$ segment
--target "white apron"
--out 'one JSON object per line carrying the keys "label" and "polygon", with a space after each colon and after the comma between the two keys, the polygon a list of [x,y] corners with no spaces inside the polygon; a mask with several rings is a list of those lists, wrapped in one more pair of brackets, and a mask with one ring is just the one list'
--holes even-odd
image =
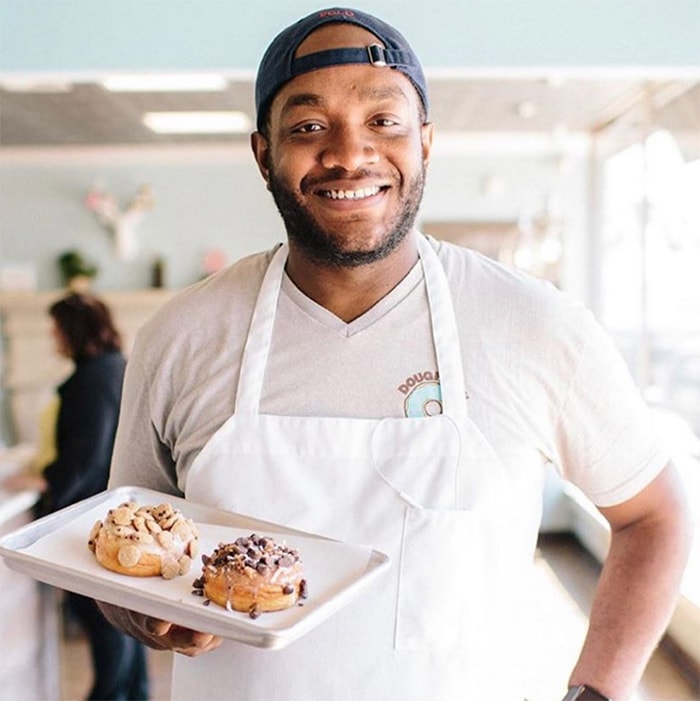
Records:
{"label": "white apron", "polygon": [[287,251],[284,245],[275,253],[262,283],[242,361],[235,412],[202,449],[187,476],[185,495],[191,500],[382,551],[392,559],[388,573],[349,606],[283,650],[263,650],[228,641],[218,650],[194,659],[175,655],[173,699],[239,699],[247,701],[364,701],[477,699],[481,701],[522,701],[522,693],[507,667],[510,613],[506,605],[508,585],[513,581],[506,526],[512,496],[500,461],[468,414],[457,328],[446,276],[429,241],[416,237],[429,301],[444,413],[434,417],[370,419],[260,415],[259,404]]}

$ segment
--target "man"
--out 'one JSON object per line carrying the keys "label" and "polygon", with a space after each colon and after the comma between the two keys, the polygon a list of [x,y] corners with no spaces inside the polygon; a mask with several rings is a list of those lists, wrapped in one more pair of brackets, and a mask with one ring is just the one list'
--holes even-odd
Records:
{"label": "man", "polygon": [[594,604],[588,637],[571,677],[568,698],[628,698],[670,616],[688,549],[688,518],[678,480],[652,430],[649,415],[609,341],[580,306],[544,284],[509,271],[469,251],[424,238],[414,228],[432,143],[425,79],[418,60],[402,35],[376,18],[354,10],[337,8],[314,13],[281,33],[266,52],[256,78],[257,132],[251,137],[255,159],[288,229],[288,245],[248,258],[181,294],[143,330],[130,359],[111,484],[138,484],[324,536],[373,546],[391,556],[391,570],[374,588],[288,648],[270,653],[105,605],[110,619],[150,646],[185,653],[176,657],[172,694],[177,698],[299,699],[520,699],[516,588],[532,558],[540,515],[544,467],[551,461],[594,500],[612,527],[612,543]]}

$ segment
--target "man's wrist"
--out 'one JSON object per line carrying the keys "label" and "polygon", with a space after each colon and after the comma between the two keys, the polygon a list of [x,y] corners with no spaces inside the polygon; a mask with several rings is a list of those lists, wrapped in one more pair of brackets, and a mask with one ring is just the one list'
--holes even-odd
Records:
{"label": "man's wrist", "polygon": [[612,699],[604,695],[592,687],[585,685],[579,685],[570,687],[567,693],[561,701],[612,701]]}

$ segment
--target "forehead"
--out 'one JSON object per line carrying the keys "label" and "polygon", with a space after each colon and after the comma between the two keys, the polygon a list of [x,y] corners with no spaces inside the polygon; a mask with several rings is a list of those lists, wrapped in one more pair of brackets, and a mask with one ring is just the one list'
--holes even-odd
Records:
{"label": "forehead", "polygon": [[328,67],[299,75],[284,86],[274,98],[270,112],[270,118],[273,122],[281,117],[291,109],[305,106],[322,108],[348,110],[354,105],[373,107],[376,103],[397,102],[418,113],[420,105],[418,95],[408,78],[398,71],[386,67],[378,68],[367,65],[352,64]]}
{"label": "forehead", "polygon": [[[320,106],[338,100],[348,100],[353,99],[366,102],[395,99],[420,109],[418,94],[409,79],[402,72],[386,67],[375,67],[368,64],[348,64],[331,66],[304,73],[294,78],[282,87],[273,100],[270,111],[270,118],[273,122],[286,108],[304,105]],[[361,27],[346,23],[332,23],[321,27],[310,34],[300,45],[295,54],[295,58],[330,49],[364,47],[382,42],[373,34]]]}

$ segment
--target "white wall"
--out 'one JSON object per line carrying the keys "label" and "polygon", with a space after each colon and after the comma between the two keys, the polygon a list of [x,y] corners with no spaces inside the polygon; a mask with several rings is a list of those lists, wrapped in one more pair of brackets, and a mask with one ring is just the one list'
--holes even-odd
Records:
{"label": "white wall", "polygon": [[[77,247],[98,264],[100,273],[96,281],[98,289],[125,289],[146,287],[151,283],[150,268],[155,257],[162,256],[166,263],[166,287],[181,287],[198,279],[203,274],[202,259],[210,248],[222,248],[230,260],[271,245],[283,236],[279,218],[247,148],[219,146],[215,148],[89,148],[42,150],[19,149],[3,155],[0,171],[0,200],[3,266],[29,265],[35,267],[39,289],[57,288],[61,285],[56,259],[66,249]],[[111,235],[83,203],[88,189],[97,182],[123,202],[128,201],[143,183],[150,184],[155,197],[154,209],[145,212],[137,228],[138,252],[132,260],[123,261],[116,258]]]}
{"label": "white wall", "polygon": [[[61,284],[56,259],[67,248],[78,247],[101,268],[95,288],[103,292],[140,289],[150,285],[150,266],[156,253],[166,260],[166,287],[179,288],[201,277],[203,255],[211,248],[223,248],[230,261],[283,240],[284,234],[280,218],[247,147],[175,147],[149,148],[5,149],[0,166],[1,266],[27,266],[35,270],[38,290],[57,290]],[[585,299],[585,280],[581,280],[586,249],[585,212],[586,196],[585,153],[572,152],[563,170],[560,155],[541,142],[506,150],[502,141],[485,138],[458,144],[446,134],[437,136],[420,216],[421,220],[511,221],[542,206],[549,194],[558,190],[566,222],[566,288]],[[155,207],[146,213],[138,230],[139,251],[132,261],[117,260],[109,235],[84,204],[85,193],[93,183],[101,183],[123,200],[131,196],[142,183],[149,183],[155,195]],[[1,397],[5,411],[0,411],[0,440],[13,441],[7,410],[7,397]],[[498,177],[504,186],[496,198],[483,188],[486,178]]]}
{"label": "white wall", "polygon": [[[101,268],[95,285],[102,290],[143,288],[151,283],[151,264],[157,255],[166,261],[166,287],[181,287],[198,279],[203,273],[202,260],[208,249],[222,248],[230,261],[272,245],[284,237],[280,219],[247,147],[203,147],[28,149],[5,150],[0,169],[1,252],[3,266],[23,266],[35,269],[38,289],[55,289],[61,284],[56,261],[61,252],[76,246]],[[565,284],[583,297],[586,290],[575,275],[581,268],[580,242],[584,240],[585,180],[581,178],[581,161],[576,155],[562,175],[559,156],[550,149],[538,147],[506,154],[498,143],[482,140],[456,146],[448,136],[438,136],[430,166],[421,219],[441,220],[512,221],[543,206],[549,194],[560,189],[569,233],[568,256],[575,261]],[[139,186],[148,182],[155,196],[155,207],[145,213],[137,231],[139,249],[133,260],[123,261],[116,258],[111,236],[84,205],[85,193],[98,182],[124,202],[134,195]],[[491,195],[483,186],[488,177],[497,177],[503,185],[499,196]]]}

